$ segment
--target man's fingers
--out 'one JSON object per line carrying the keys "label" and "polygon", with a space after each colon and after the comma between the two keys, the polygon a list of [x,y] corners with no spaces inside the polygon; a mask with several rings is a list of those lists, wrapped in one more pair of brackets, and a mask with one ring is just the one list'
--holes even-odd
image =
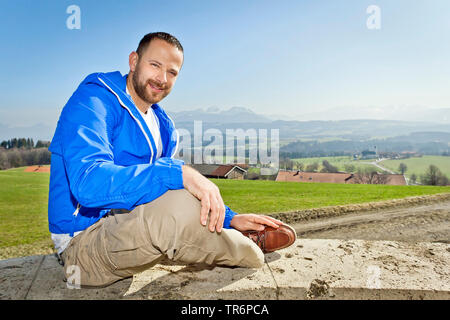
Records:
{"label": "man's fingers", "polygon": [[207,226],[206,225],[208,214],[210,210],[210,201],[208,197],[204,196],[203,196],[201,200],[201,209],[200,216],[201,224],[205,226]]}
{"label": "man's fingers", "polygon": [[209,214],[210,221],[208,226],[211,232],[217,231],[220,232],[223,225],[225,210],[225,206],[221,197],[219,189],[216,185],[202,175],[197,171],[183,164],[183,184],[186,189],[201,201],[200,221],[203,226],[206,226]]}
{"label": "man's fingers", "polygon": [[210,205],[209,225],[209,229],[212,233],[214,231],[216,226],[217,220],[219,216],[219,209],[217,200],[214,195],[209,195],[210,199],[211,207]]}
{"label": "man's fingers", "polygon": [[216,230],[217,232],[221,232],[223,225],[225,217],[225,206],[221,197],[218,199],[219,205],[219,216],[216,225]]}
{"label": "man's fingers", "polygon": [[278,224],[283,224],[283,222],[277,219],[267,215],[255,215],[258,217],[262,217],[270,220]]}
{"label": "man's fingers", "polygon": [[278,220],[272,218],[271,220],[270,217],[266,216],[256,215],[255,218],[254,222],[261,224],[267,225],[276,228],[278,228],[281,223],[282,225],[282,222]]}
{"label": "man's fingers", "polygon": [[265,226],[262,224],[257,223],[255,222],[251,222],[249,221],[246,227],[246,230],[253,230],[260,231],[264,230]]}

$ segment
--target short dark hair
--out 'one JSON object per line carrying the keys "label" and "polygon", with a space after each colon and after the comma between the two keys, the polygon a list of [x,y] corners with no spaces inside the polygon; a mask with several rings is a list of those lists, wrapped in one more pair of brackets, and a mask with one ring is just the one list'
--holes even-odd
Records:
{"label": "short dark hair", "polygon": [[138,47],[136,51],[139,56],[141,56],[142,52],[146,49],[150,42],[154,39],[159,39],[165,41],[170,44],[171,44],[181,51],[183,54],[184,52],[183,47],[177,38],[170,34],[165,32],[152,32],[154,33],[149,33],[144,36],[139,43]]}

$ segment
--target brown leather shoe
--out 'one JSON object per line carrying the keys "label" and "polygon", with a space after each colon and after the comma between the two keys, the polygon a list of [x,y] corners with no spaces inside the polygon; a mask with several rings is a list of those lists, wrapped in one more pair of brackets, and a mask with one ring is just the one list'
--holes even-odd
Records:
{"label": "brown leather shoe", "polygon": [[263,231],[246,231],[242,232],[243,235],[250,238],[252,240],[260,247],[263,253],[267,253],[282,249],[288,247],[294,243],[296,239],[296,234],[295,230],[291,227],[287,225],[283,224],[276,229],[267,225]]}

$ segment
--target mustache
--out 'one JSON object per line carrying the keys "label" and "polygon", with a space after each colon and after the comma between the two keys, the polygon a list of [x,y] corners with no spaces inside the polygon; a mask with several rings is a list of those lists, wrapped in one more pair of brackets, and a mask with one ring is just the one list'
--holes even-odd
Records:
{"label": "mustache", "polygon": [[147,83],[152,85],[152,86],[162,90],[165,90],[166,88],[166,86],[161,83],[157,81],[152,80],[148,80]]}

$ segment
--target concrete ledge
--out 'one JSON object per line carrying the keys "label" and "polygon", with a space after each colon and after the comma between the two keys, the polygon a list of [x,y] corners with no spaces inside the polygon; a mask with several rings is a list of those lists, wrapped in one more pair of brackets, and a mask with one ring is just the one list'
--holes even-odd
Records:
{"label": "concrete ledge", "polygon": [[34,256],[4,260],[0,261],[0,299],[181,299],[266,299],[270,300],[305,299],[450,299],[450,245],[443,243],[415,243],[383,241],[310,239],[300,239],[290,248],[266,255],[266,263],[262,269],[235,268],[183,265],[165,261],[146,271],[102,289],[68,289],[63,281],[63,270],[53,255]]}

